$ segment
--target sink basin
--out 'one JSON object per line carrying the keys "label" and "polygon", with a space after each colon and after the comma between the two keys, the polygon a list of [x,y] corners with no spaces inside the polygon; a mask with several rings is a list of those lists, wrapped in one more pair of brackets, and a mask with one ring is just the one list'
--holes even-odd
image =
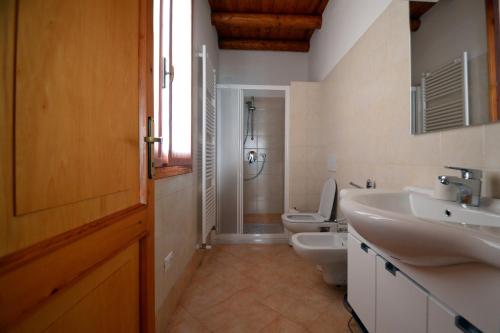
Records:
{"label": "sink basin", "polygon": [[422,266],[439,266],[471,262],[480,262],[500,268],[500,200],[492,199],[483,199],[480,207],[464,207],[454,202],[435,199],[430,196],[431,191],[417,190],[413,189],[400,192],[391,192],[380,190],[343,190],[341,194],[340,207],[350,224],[362,237],[394,258],[411,265]]}

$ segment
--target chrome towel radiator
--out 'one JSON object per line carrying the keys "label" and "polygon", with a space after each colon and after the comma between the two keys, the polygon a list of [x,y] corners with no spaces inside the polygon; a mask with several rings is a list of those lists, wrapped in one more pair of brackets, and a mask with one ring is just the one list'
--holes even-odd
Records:
{"label": "chrome towel radiator", "polygon": [[202,202],[202,246],[206,248],[210,233],[215,228],[216,220],[216,184],[217,186],[216,177],[216,72],[211,63],[206,50],[206,45],[202,45],[202,51],[200,54],[202,65],[202,125],[201,170]]}
{"label": "chrome towel radiator", "polygon": [[422,96],[423,118],[423,132],[429,132],[446,129],[466,126],[470,125],[469,106],[468,67],[468,56],[466,51],[463,55],[436,69],[422,74]]}

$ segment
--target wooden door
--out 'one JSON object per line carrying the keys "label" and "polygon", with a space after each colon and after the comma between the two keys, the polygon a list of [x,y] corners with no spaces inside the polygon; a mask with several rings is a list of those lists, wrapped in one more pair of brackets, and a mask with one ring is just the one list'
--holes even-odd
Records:
{"label": "wooden door", "polygon": [[147,100],[147,37],[150,33],[147,28],[149,0],[5,0],[0,2],[0,331],[51,332],[134,332],[151,329],[152,279],[152,224],[149,218],[148,196],[143,142]]}

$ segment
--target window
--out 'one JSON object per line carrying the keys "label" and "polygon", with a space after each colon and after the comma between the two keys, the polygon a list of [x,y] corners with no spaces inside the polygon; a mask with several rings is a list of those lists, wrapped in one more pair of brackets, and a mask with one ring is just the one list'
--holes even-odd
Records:
{"label": "window", "polygon": [[155,158],[154,163],[158,176],[179,174],[191,171],[192,164],[191,119],[191,97],[192,25],[191,1],[185,0],[154,0],[154,82],[154,108],[155,136],[163,137],[163,142],[155,146]]}

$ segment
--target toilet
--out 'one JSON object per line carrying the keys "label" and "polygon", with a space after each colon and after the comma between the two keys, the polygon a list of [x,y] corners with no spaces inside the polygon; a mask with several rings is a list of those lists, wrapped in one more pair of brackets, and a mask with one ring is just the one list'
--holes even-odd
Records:
{"label": "toilet", "polygon": [[339,285],[346,285],[347,281],[347,233],[329,232],[307,232],[305,233],[297,233],[292,236],[291,241],[293,248],[298,255],[308,260],[321,266],[324,281],[328,284]]}
{"label": "toilet", "polygon": [[320,231],[321,227],[326,227],[333,228],[336,224],[332,221],[330,222],[333,214],[336,190],[336,184],[334,178],[328,178],[323,186],[318,213],[305,213],[295,212],[282,214],[282,221],[286,230],[291,233]]}

